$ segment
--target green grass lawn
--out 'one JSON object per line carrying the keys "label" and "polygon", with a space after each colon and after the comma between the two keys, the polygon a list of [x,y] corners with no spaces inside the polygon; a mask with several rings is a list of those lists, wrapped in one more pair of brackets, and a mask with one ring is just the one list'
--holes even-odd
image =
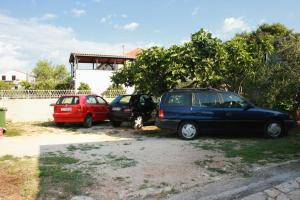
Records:
{"label": "green grass lawn", "polygon": [[226,157],[232,158],[236,157],[240,157],[243,162],[250,163],[257,163],[264,164],[270,162],[279,162],[287,160],[300,158],[300,129],[299,127],[292,130],[291,131],[288,136],[275,139],[269,139],[258,137],[244,138],[228,138],[224,139],[214,138],[214,141],[210,142],[205,142],[200,140],[196,143],[192,143],[196,148],[200,148],[206,150],[220,151],[224,153]]}

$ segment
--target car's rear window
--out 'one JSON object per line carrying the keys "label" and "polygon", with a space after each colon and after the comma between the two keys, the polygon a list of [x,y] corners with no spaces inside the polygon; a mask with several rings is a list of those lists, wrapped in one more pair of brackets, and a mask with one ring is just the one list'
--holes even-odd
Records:
{"label": "car's rear window", "polygon": [[190,104],[190,102],[189,93],[181,93],[178,92],[174,93],[170,93],[170,94],[167,98],[165,102],[167,105],[182,106],[186,106]]}
{"label": "car's rear window", "polygon": [[63,97],[59,98],[59,99],[56,104],[61,105],[70,105],[68,104],[72,105],[79,104],[79,97],[75,96],[66,96],[68,97]]}

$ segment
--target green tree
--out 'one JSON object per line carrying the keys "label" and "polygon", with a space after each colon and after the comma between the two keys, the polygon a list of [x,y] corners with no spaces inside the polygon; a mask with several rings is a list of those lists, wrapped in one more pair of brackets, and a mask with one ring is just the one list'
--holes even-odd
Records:
{"label": "green tree", "polygon": [[222,81],[222,74],[225,69],[225,65],[227,56],[226,52],[222,44],[221,40],[212,37],[212,35],[202,29],[191,36],[191,41],[181,45],[174,45],[169,48],[155,47],[143,50],[137,57],[135,61],[127,64],[113,75],[112,79],[115,84],[123,84],[126,86],[135,86],[136,90],[144,92],[151,93],[156,96],[160,95],[164,92],[175,87],[185,87],[198,86],[203,87],[220,85]]}
{"label": "green tree", "polygon": [[46,60],[41,60],[37,62],[36,66],[33,70],[34,75],[35,73],[36,80],[34,84],[32,86],[33,89],[46,90],[50,90],[59,89],[63,90],[64,89],[68,89],[72,88],[72,81],[69,73],[64,65],[54,65],[50,62]]}
{"label": "green tree", "polygon": [[20,83],[20,84],[23,90],[24,89],[28,90],[32,89],[33,86],[32,83],[29,82],[25,80],[22,80]]}
{"label": "green tree", "polygon": [[76,89],[81,90],[91,90],[90,86],[86,83],[80,82],[80,86]]}
{"label": "green tree", "polygon": [[14,84],[8,83],[10,82],[0,81],[0,90],[8,90],[12,89],[13,85]]}

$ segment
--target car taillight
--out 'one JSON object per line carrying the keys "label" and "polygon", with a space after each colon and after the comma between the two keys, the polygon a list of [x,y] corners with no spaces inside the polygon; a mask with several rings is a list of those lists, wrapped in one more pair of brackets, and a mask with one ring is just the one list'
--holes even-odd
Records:
{"label": "car taillight", "polygon": [[128,108],[126,109],[124,109],[123,112],[131,112],[132,110]]}
{"label": "car taillight", "polygon": [[159,118],[162,119],[164,118],[164,110],[160,109],[159,112]]}

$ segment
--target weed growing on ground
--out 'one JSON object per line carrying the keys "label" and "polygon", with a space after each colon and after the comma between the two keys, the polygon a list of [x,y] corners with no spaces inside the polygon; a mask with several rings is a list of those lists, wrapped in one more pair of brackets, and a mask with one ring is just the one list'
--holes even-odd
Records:
{"label": "weed growing on ground", "polygon": [[69,156],[61,155],[47,155],[41,157],[39,161],[40,165],[39,169],[40,185],[39,197],[44,198],[48,198],[52,197],[59,199],[68,199],[74,195],[78,195],[82,194],[85,189],[93,184],[93,180],[91,176],[83,169],[77,169],[69,165],[78,164],[80,160]]}
{"label": "weed growing on ground", "polygon": [[115,168],[124,168],[136,166],[137,162],[137,161],[133,160],[135,159],[128,158],[125,156],[119,156],[111,154],[107,154],[109,155],[105,155],[105,162]]}
{"label": "weed growing on ground", "polygon": [[76,151],[88,151],[96,149],[99,149],[104,145],[100,144],[80,144],[78,145],[69,145],[67,148],[67,150],[71,152]]}

